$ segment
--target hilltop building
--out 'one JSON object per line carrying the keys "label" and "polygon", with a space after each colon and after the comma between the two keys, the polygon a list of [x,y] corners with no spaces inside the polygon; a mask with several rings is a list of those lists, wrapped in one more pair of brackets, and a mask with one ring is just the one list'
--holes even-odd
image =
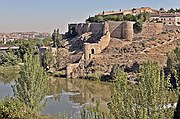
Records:
{"label": "hilltop building", "polygon": [[153,22],[159,22],[164,24],[165,25],[171,25],[180,26],[180,14],[178,13],[168,13],[162,8],[159,9],[161,10],[156,10],[149,7],[143,7],[139,8],[134,8],[130,10],[126,10],[112,11],[103,12],[105,11],[101,12],[103,13],[99,13],[95,16],[106,16],[113,15],[111,16],[116,15],[128,15],[126,14],[136,15],[140,13],[146,12],[150,13],[150,21]]}
{"label": "hilltop building", "polygon": [[143,12],[153,13],[157,13],[162,12],[160,10],[156,10],[149,7],[143,7],[139,8],[134,8],[130,10],[121,10],[121,9],[118,11],[110,11],[99,13],[95,16],[100,16],[98,15],[102,16],[115,15],[124,15],[129,14],[136,15]]}
{"label": "hilltop building", "polygon": [[165,25],[173,25],[180,26],[180,14],[176,13],[151,13],[151,21],[156,22],[160,22],[164,24]]}

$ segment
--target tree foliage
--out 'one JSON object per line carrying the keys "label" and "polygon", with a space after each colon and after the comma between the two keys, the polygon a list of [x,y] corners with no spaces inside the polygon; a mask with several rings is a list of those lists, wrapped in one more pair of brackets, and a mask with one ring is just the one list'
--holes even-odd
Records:
{"label": "tree foliage", "polygon": [[40,104],[41,100],[45,97],[47,90],[48,86],[47,81],[47,77],[46,73],[42,67],[40,67],[40,65],[39,56],[27,55],[25,55],[25,59],[24,66],[21,67],[20,75],[20,79],[19,77],[18,80],[15,81],[15,85],[12,86],[14,94],[15,97],[32,109],[38,111],[42,109],[43,105]]}
{"label": "tree foliage", "polygon": [[175,119],[179,119],[180,117],[180,48],[177,48],[168,55],[167,66],[170,70],[171,78],[175,79],[176,80],[172,83],[175,83],[175,87],[174,85],[175,91],[176,91],[179,98],[178,100],[176,109],[174,113],[174,117]]}
{"label": "tree foliage", "polygon": [[100,16],[98,15],[93,17],[89,17],[89,18],[85,20],[88,22],[97,22],[112,21],[132,21],[136,22],[139,21],[144,22],[149,20],[150,16],[151,15],[147,12],[142,12],[142,13],[135,15],[128,14],[124,15],[114,15]]}
{"label": "tree foliage", "polygon": [[55,29],[53,35],[52,33],[53,46],[53,47],[60,48],[62,45],[62,36],[59,32],[59,29],[57,29],[57,32]]}
{"label": "tree foliage", "polygon": [[49,68],[53,66],[52,65],[54,64],[54,59],[52,51],[52,48],[48,48],[50,49],[47,49],[43,57],[43,64],[44,68],[48,68],[47,67]]}
{"label": "tree foliage", "polygon": [[170,13],[180,12],[180,8],[177,8],[175,9],[172,8],[167,11]]}
{"label": "tree foliage", "polygon": [[16,98],[13,99],[13,98],[6,97],[4,100],[0,100],[0,118],[3,119],[52,119],[52,117],[44,115],[42,115],[38,112],[34,110],[33,110],[30,108],[25,104]]}
{"label": "tree foliage", "polygon": [[18,63],[18,59],[17,55],[14,55],[16,54],[12,51],[8,52],[2,51],[4,52],[0,52],[0,65],[6,66],[9,65],[16,65]]}
{"label": "tree foliage", "polygon": [[173,110],[167,108],[167,106],[170,102],[171,103],[169,96],[170,98],[170,94],[169,92],[166,88],[166,80],[164,79],[164,75],[159,68],[158,69],[157,63],[151,62],[146,62],[148,63],[144,63],[140,71],[139,81],[140,79],[140,81],[138,86],[137,87],[136,93],[130,93],[132,89],[133,88],[129,85],[128,84],[128,80],[127,76],[124,72],[120,70],[118,73],[117,77],[116,82],[114,85],[114,87],[112,95],[112,99],[110,103],[110,110],[113,115],[115,119],[123,118],[126,119],[126,118],[133,119],[154,119],[158,118],[162,119],[171,117],[172,115]]}

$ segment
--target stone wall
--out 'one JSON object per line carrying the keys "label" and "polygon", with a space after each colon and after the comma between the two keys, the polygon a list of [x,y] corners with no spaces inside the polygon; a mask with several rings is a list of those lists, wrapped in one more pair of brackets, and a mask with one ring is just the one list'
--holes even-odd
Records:
{"label": "stone wall", "polygon": [[133,37],[134,39],[134,35],[133,24],[136,22],[131,22],[129,21],[127,22],[128,21],[122,23],[122,38],[124,39],[128,39],[126,40],[132,41]]}
{"label": "stone wall", "polygon": [[125,39],[132,40],[133,38],[134,33],[133,28],[133,26],[134,22],[127,21],[123,22],[118,22],[110,21],[108,22],[109,26],[109,29],[110,35],[112,38]]}
{"label": "stone wall", "polygon": [[103,35],[98,43],[84,43],[84,53],[85,61],[87,61],[91,59],[92,59],[94,54],[98,54],[102,52],[102,50],[106,48],[109,44],[110,40],[110,34],[108,31],[104,36]]}
{"label": "stone wall", "polygon": [[69,24],[68,27],[69,30],[73,28],[74,27],[78,35],[79,36],[83,34],[89,32],[93,32],[91,33],[99,36],[103,36],[108,30],[110,32],[110,36],[113,38],[124,39],[132,40],[134,36],[132,35],[134,35],[133,26],[134,22],[129,21],[119,22],[111,21],[107,21],[109,22],[99,23],[85,23],[73,24]]}
{"label": "stone wall", "polygon": [[73,64],[67,64],[66,69],[66,78],[70,78],[74,77],[73,70],[79,66],[79,63],[75,63]]}
{"label": "stone wall", "polygon": [[163,23],[143,23],[142,32],[141,33],[141,37],[146,38],[148,38],[163,32]]}
{"label": "stone wall", "polygon": [[[83,48],[84,54],[84,58],[85,64],[89,64],[87,63],[92,59],[95,54],[97,54],[101,53],[109,44],[111,36],[113,38],[125,39],[132,40],[134,36],[133,26],[134,22],[112,22],[108,21],[110,22],[98,23],[91,23],[73,24],[69,24],[69,30],[73,28],[74,28],[79,36],[83,34],[88,32],[92,32],[93,35],[101,36],[101,38],[99,39],[97,39],[96,43],[84,43],[84,50]],[[79,69],[78,66],[79,68],[80,63],[75,63],[77,64],[68,64],[66,68],[66,74],[67,78],[74,77],[75,77],[74,72],[75,71]]]}
{"label": "stone wall", "polygon": [[122,27],[122,22],[116,22],[110,21],[108,22],[109,26],[109,31],[111,35],[109,35],[113,38],[120,38],[118,39],[122,38],[122,29],[123,25]]}
{"label": "stone wall", "polygon": [[172,30],[178,32],[180,32],[180,26],[176,26],[168,25],[164,25],[164,30]]}
{"label": "stone wall", "polygon": [[78,36],[79,36],[87,32],[92,32],[94,34],[101,35],[102,36],[103,35],[104,27],[104,23],[81,23],[77,24],[69,24],[68,26],[68,30],[72,29],[74,27]]}

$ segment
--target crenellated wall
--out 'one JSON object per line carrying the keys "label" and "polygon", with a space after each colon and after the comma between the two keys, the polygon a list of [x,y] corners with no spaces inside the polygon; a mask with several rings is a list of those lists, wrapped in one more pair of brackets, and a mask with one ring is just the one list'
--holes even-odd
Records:
{"label": "crenellated wall", "polygon": [[104,23],[79,23],[77,24],[68,24],[68,30],[72,29],[74,27],[76,31],[78,36],[79,36],[87,32],[92,32],[93,34],[102,35],[103,35],[104,27]]}
{"label": "crenellated wall", "polygon": [[74,27],[78,35],[79,36],[87,32],[93,32],[91,33],[99,36],[103,36],[108,30],[110,32],[110,36],[113,38],[124,39],[132,40],[134,36],[132,35],[134,35],[133,26],[134,22],[128,21],[119,22],[111,21],[107,21],[109,22],[97,23],[84,23],[74,24],[70,24],[68,25],[69,29],[69,30],[73,28]]}
{"label": "crenellated wall", "polygon": [[[78,36],[79,36],[85,33],[90,32],[94,35],[101,36],[101,38],[99,39],[95,39],[98,40],[92,43],[88,42],[84,43],[84,47],[83,51],[84,55],[84,64],[86,64],[87,65],[90,60],[91,62],[91,60],[95,54],[98,54],[102,52],[109,44],[111,37],[113,38],[126,39],[131,41],[133,39],[134,35],[133,26],[134,22],[127,21],[125,22],[114,22],[108,21],[110,22],[98,23],[88,23],[72,24],[68,24],[69,30],[73,28],[75,29]],[[80,62],[75,64],[67,64],[66,70],[66,74],[67,78],[71,78],[76,77],[76,73],[79,69]],[[82,60],[81,61],[82,63]]]}

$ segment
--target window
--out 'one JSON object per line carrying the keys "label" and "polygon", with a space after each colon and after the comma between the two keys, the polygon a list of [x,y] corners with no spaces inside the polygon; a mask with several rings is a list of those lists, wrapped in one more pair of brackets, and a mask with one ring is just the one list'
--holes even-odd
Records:
{"label": "window", "polygon": [[95,53],[94,49],[91,49],[91,54],[94,54]]}

